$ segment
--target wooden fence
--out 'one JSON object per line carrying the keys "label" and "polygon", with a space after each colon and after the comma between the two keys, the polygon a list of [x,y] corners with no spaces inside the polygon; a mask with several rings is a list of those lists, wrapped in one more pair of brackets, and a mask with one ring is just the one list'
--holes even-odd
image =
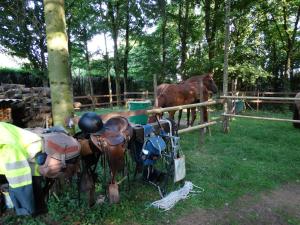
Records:
{"label": "wooden fence", "polygon": [[[221,96],[222,99],[228,100],[232,99],[247,100],[253,100],[257,99],[266,100],[266,102],[269,102],[276,101],[283,104],[284,103],[293,103],[295,100],[300,101],[300,98],[282,97],[269,97],[249,96]],[[253,119],[265,120],[276,121],[287,122],[300,123],[300,121],[299,120],[285,119],[281,118],[261,117],[254,116],[238,115],[226,112],[225,111],[222,115],[226,118],[224,120],[228,119],[230,117],[235,117]]]}
{"label": "wooden fence", "polygon": [[148,113],[146,114],[154,114],[166,112],[170,111],[188,109],[198,107],[200,112],[201,112],[201,118],[200,123],[201,124],[190,127],[182,129],[179,129],[178,132],[179,134],[196,130],[200,129],[200,136],[199,140],[200,144],[203,144],[204,142],[204,128],[208,128],[213,125],[217,124],[217,120],[205,122],[203,122],[203,107],[205,107],[222,103],[225,101],[221,99],[216,99],[218,100],[211,100],[199,103],[170,107],[162,108],[158,108],[145,111]]}
{"label": "wooden fence", "polygon": [[[97,95],[89,96],[91,95],[85,96],[75,96],[74,98],[74,102],[78,102],[81,104],[75,104],[80,106],[80,108],[94,108],[104,106],[112,106],[118,103],[116,99],[117,97],[116,93],[111,95],[108,94],[104,95]],[[129,101],[133,100],[138,101],[140,101],[153,98],[153,92],[144,91],[142,92],[125,92],[119,96],[121,96],[121,104],[125,104]],[[79,109],[79,106],[74,108]]]}
{"label": "wooden fence", "polygon": [[[131,116],[149,114],[147,115],[158,114],[165,112],[174,111],[193,108],[198,107],[200,112],[203,109],[201,108],[218,104],[223,104],[229,100],[245,100],[243,101],[259,100],[271,103],[274,101],[282,103],[291,103],[296,100],[300,100],[300,98],[286,97],[277,97],[255,96],[221,96],[220,99],[215,100],[211,100],[204,102],[186,105],[182,105],[178,106],[163,108],[156,108],[148,110],[142,110],[122,112],[111,113],[104,115],[100,116],[105,120],[114,116],[120,115],[127,117]],[[300,121],[296,120],[280,118],[262,117],[255,116],[239,115],[227,112],[222,113],[223,122],[227,120],[231,117],[247,118],[252,119],[265,120],[274,121],[287,122],[300,123]],[[179,129],[178,133],[182,133],[189,132],[195,130],[200,129],[200,143],[204,143],[204,134],[203,129],[211,126],[216,124],[219,119],[210,121],[204,123],[203,121],[198,125],[182,129]],[[124,95],[131,94],[135,94],[150,97],[144,92],[129,92]],[[125,100],[132,99],[130,98],[125,98]],[[279,93],[271,93],[276,95]],[[294,96],[294,93],[289,94]],[[86,95],[81,97],[87,97]],[[102,103],[105,104],[110,104],[108,103]]]}
{"label": "wooden fence", "polygon": [[230,94],[233,96],[250,96],[254,98],[248,99],[249,98],[244,99],[245,103],[251,108],[253,108],[248,104],[251,103],[252,103],[256,105],[256,110],[259,111],[261,105],[266,103],[269,104],[281,104],[286,103],[284,104],[289,104],[294,103],[290,100],[284,99],[279,100],[275,98],[273,99],[263,98],[266,97],[273,97],[284,96],[289,97],[293,97],[299,92],[268,92],[250,91],[239,91],[235,92],[229,92],[229,96]]}
{"label": "wooden fence", "polygon": [[[161,108],[157,108],[146,110],[127,111],[119,112],[114,112],[106,114],[102,114],[100,118],[104,121],[106,121],[110,118],[117,116],[129,117],[131,116],[146,115],[144,114],[150,115],[157,114],[170,111],[176,111],[184,109],[194,108],[196,107],[200,108],[208,106],[210,106],[218,104],[221,104],[225,101],[221,99],[216,99],[218,100],[211,100],[204,102],[186,105],[183,105],[171,107]],[[199,129],[202,131],[204,130],[202,129],[216,124],[218,120],[212,120],[214,121],[209,121],[205,123],[201,123],[200,125],[197,125],[190,127],[182,129],[179,129],[178,133],[183,133]],[[203,142],[204,137],[204,132],[200,132],[200,140],[202,144]],[[76,118],[76,122],[77,124],[79,118]]]}

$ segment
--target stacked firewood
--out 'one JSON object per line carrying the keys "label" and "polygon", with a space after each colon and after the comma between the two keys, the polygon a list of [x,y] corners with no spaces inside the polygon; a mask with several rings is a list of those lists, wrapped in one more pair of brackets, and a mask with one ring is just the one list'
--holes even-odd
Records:
{"label": "stacked firewood", "polygon": [[23,85],[13,84],[2,84],[0,87],[0,99],[19,99],[20,101],[15,102],[11,105],[13,122],[15,124],[24,127],[35,127],[40,126],[44,127],[51,124],[52,119],[51,112],[51,107],[50,88],[44,87],[36,87],[28,88]]}

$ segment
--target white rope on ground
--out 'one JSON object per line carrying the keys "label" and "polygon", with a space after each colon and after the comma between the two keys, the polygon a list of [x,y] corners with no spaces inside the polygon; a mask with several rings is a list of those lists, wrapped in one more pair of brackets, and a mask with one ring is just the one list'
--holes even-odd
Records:
{"label": "white rope on ground", "polygon": [[[181,188],[176,191],[174,191],[169,194],[165,197],[161,199],[150,204],[152,206],[156,208],[162,209],[165,211],[169,210],[173,207],[175,206],[175,205],[179,200],[188,198],[190,193],[201,193],[205,190],[204,189],[195,185],[191,182],[189,181],[185,181],[185,185]],[[193,190],[194,187],[198,189],[199,190],[193,191]]]}

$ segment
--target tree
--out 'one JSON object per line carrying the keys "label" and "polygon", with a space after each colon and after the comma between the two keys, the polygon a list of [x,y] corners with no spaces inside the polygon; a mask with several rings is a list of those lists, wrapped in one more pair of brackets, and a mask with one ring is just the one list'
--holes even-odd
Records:
{"label": "tree", "polygon": [[125,30],[125,45],[124,62],[124,92],[127,92],[127,88],[128,72],[128,65],[129,49],[130,47],[129,42],[130,24],[130,10],[129,10],[131,5],[130,4],[130,0],[127,0],[126,3],[126,13]]}
{"label": "tree", "polygon": [[51,90],[52,112],[53,120],[55,125],[61,125],[65,127],[68,126],[67,122],[74,116],[73,99],[73,95],[71,85],[71,79],[69,71],[69,61],[68,44],[68,40],[66,32],[66,26],[64,8],[64,0],[44,0],[44,7],[46,27],[47,40],[48,58],[48,62],[50,85]]}
{"label": "tree", "polygon": [[[228,95],[228,61],[229,45],[230,29],[229,31],[230,21],[230,17],[229,19],[230,11],[230,0],[226,0],[225,5],[225,29],[224,48],[224,57],[223,84],[223,95]],[[228,126],[228,117],[225,116],[224,119],[223,126],[224,132],[228,132],[229,127]],[[224,104],[224,112],[227,113],[228,113],[228,104],[226,101]]]}
{"label": "tree", "polygon": [[220,18],[220,13],[221,1],[219,0],[204,0],[205,21],[205,35],[208,47],[208,55],[210,66],[209,70],[212,71],[214,66],[213,65],[213,60],[215,56],[216,48],[215,50],[216,44],[216,39],[217,30],[219,25],[218,22],[223,20],[221,19]]}
{"label": "tree", "polygon": [[0,45],[4,47],[9,54],[22,58],[27,58],[30,63],[29,67],[39,71],[43,71],[45,83],[46,86],[47,81],[46,40],[43,8],[43,1],[41,0],[32,1],[14,0],[5,0],[1,1],[0,14],[1,12],[0,22]]}
{"label": "tree", "polygon": [[[69,2],[68,7],[68,18],[67,22],[68,26],[68,32],[71,37],[69,37],[69,46],[72,48],[68,51],[74,50],[72,55],[75,55],[76,60],[81,59],[81,68],[84,67],[86,72],[85,74],[88,79],[88,83],[85,88],[85,93],[94,96],[94,89],[91,76],[91,54],[88,49],[88,41],[96,34],[98,30],[97,16],[94,6],[93,1],[77,0],[78,1]],[[95,103],[94,100],[93,98],[93,103]]]}
{"label": "tree", "polygon": [[180,38],[181,44],[181,49],[180,68],[180,73],[183,79],[184,79],[188,78],[186,74],[186,70],[185,66],[186,62],[187,54],[188,49],[187,48],[188,35],[189,19],[190,5],[190,1],[188,0],[184,0],[186,1],[180,1],[179,6],[178,21],[178,30]]}
{"label": "tree", "polygon": [[120,24],[120,10],[121,2],[119,0],[115,1],[108,1],[108,6],[107,4],[108,10],[108,15],[110,19],[110,21],[109,21],[112,37],[114,44],[114,67],[115,73],[116,89],[117,101],[117,105],[120,106],[121,102],[121,94],[120,75],[121,71],[120,62],[120,58],[118,48],[118,43]]}
{"label": "tree", "polygon": [[286,56],[284,72],[284,82],[286,90],[290,90],[290,85],[289,81],[291,77],[291,66],[293,63],[293,57],[294,53],[299,21],[300,15],[300,6],[298,1],[281,1],[279,5],[276,1],[276,3],[272,0],[264,2],[267,4],[264,8],[269,10],[269,14],[273,23],[274,23],[280,39],[286,53]]}
{"label": "tree", "polygon": [[167,20],[168,16],[167,18],[166,0],[158,0],[159,7],[161,10],[160,15],[161,13],[161,21],[162,19],[161,26],[161,39],[162,57],[162,66],[161,64],[162,70],[162,74],[161,72],[162,77],[165,77],[166,75],[166,56],[167,52],[166,39],[166,34]]}

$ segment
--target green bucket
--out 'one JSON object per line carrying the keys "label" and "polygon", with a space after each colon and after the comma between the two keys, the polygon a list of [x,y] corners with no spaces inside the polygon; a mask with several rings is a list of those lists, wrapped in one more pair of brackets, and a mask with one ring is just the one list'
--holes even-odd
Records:
{"label": "green bucket", "polygon": [[237,113],[237,114],[242,112],[245,108],[245,104],[244,101],[240,100],[236,100],[238,101],[235,101],[235,113]]}
{"label": "green bucket", "polygon": [[[129,101],[127,102],[129,110],[131,111],[140,110],[145,110],[150,109],[152,108],[152,104],[150,100],[145,100],[147,101]],[[128,118],[131,123],[144,125],[147,124],[148,116],[146,115],[139,115],[135,116],[132,116]]]}

